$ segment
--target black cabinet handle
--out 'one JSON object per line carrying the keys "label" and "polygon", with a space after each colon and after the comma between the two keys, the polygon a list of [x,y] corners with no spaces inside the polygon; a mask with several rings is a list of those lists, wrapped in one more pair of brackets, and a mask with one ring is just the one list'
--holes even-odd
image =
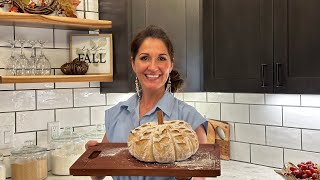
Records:
{"label": "black cabinet handle", "polygon": [[265,83],[265,77],[267,76],[265,76],[267,65],[268,64],[261,64],[261,87],[267,87]]}
{"label": "black cabinet handle", "polygon": [[276,87],[281,87],[282,86],[280,78],[282,77],[280,77],[281,69],[282,64],[280,63],[276,63]]}

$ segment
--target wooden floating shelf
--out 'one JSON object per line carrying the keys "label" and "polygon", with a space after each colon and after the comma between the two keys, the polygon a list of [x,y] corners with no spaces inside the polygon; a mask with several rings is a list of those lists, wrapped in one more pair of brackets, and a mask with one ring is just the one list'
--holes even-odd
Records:
{"label": "wooden floating shelf", "polygon": [[112,21],[104,20],[96,20],[76,18],[66,17],[52,16],[48,15],[30,14],[24,13],[4,12],[0,12],[0,24],[3,25],[13,25],[25,27],[29,27],[50,28],[68,29],[83,30],[91,30],[104,29],[111,28],[112,26]]}
{"label": "wooden floating shelf", "polygon": [[106,82],[112,82],[113,80],[113,76],[108,74],[88,74],[84,75],[58,75],[38,76],[0,76],[0,83],[38,83],[57,82]]}

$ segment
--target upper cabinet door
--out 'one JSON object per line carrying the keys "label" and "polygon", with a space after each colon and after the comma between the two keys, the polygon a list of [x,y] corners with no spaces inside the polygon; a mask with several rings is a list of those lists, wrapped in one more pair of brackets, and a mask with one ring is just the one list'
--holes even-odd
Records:
{"label": "upper cabinet door", "polygon": [[197,92],[202,90],[202,64],[200,51],[201,47],[200,28],[200,0],[135,0],[132,4],[132,29],[133,35],[143,28],[149,25],[156,25],[162,27],[168,34],[173,43],[175,51],[174,67],[178,70],[180,74],[185,81],[185,85],[183,91],[188,92]]}
{"label": "upper cabinet door", "polygon": [[268,0],[211,0],[209,1],[203,1],[203,34],[204,64],[204,79],[205,91],[241,92],[272,92],[273,87],[272,66],[272,15],[272,1]]}
{"label": "upper cabinet door", "polygon": [[320,15],[320,0],[276,0],[274,3],[274,60],[275,93],[320,93],[320,23],[319,19]]}

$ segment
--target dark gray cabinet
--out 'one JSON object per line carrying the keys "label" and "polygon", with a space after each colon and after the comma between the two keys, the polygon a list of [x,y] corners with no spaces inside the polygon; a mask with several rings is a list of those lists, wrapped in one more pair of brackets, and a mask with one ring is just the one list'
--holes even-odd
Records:
{"label": "dark gray cabinet", "polygon": [[314,0],[307,1],[301,0],[214,0],[203,2],[203,25],[204,47],[204,71],[205,91],[242,92],[290,93],[320,93],[320,72],[318,71],[320,54],[320,22],[317,20],[320,15],[320,1]]}
{"label": "dark gray cabinet", "polygon": [[134,75],[131,69],[130,62],[130,42],[132,38],[138,31],[147,26],[152,24],[157,25],[165,29],[173,42],[175,49],[175,67],[181,74],[185,81],[185,86],[183,91],[192,92],[202,91],[203,84],[202,79],[202,53],[201,48],[202,44],[201,37],[201,21],[200,17],[202,8],[200,0],[113,0],[105,0],[99,2],[100,19],[108,19],[113,21],[113,28],[110,30],[100,32],[109,32],[113,33],[114,45],[114,82],[110,83],[101,83],[101,92],[125,92],[134,91]]}
{"label": "dark gray cabinet", "polygon": [[204,73],[205,71],[204,80],[205,91],[238,92],[268,92],[272,91],[272,30],[272,0],[211,0],[209,1],[203,1],[203,25]]}
{"label": "dark gray cabinet", "polygon": [[310,0],[306,1],[302,0],[276,0],[274,3],[274,59],[275,69],[274,73],[275,81],[275,92],[284,93],[313,93],[320,94],[320,24],[319,18],[320,16],[320,1],[316,0]]}

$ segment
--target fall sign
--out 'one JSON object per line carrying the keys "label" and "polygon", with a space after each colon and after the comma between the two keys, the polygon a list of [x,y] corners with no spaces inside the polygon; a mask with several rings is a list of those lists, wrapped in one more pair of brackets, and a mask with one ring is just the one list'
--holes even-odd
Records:
{"label": "fall sign", "polygon": [[73,34],[72,33],[70,43],[70,61],[77,59],[85,62],[89,64],[88,73],[103,73],[112,74],[112,61],[113,63],[112,54],[112,34]]}

